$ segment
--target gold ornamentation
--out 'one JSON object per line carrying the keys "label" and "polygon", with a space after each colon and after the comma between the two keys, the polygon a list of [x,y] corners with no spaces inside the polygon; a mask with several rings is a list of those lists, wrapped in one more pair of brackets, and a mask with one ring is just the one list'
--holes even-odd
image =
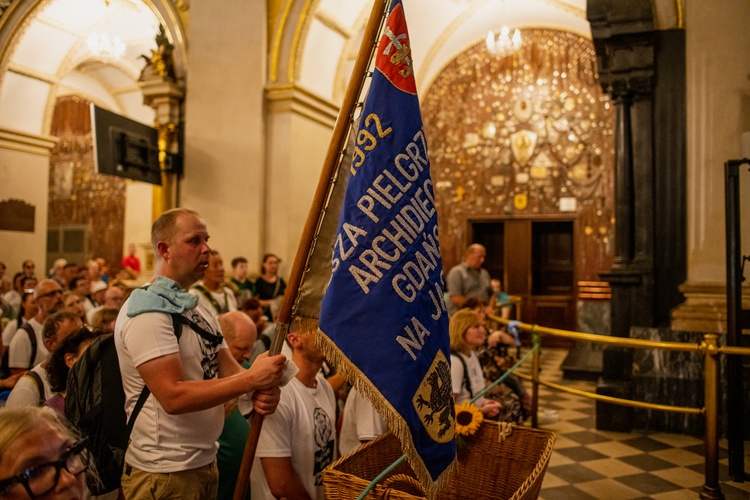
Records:
{"label": "gold ornamentation", "polygon": [[[461,53],[437,75],[423,98],[422,107],[426,135],[431,144],[430,159],[435,186],[451,181],[455,187],[438,191],[437,204],[441,229],[441,245],[448,265],[460,260],[465,244],[465,221],[477,217],[511,217],[518,211],[540,215],[560,214],[560,198],[574,198],[581,223],[581,279],[592,277],[610,268],[613,250],[610,239],[614,194],[614,106],[602,90],[597,78],[596,55],[591,40],[573,33],[548,29],[523,29],[524,46],[511,57],[499,59],[489,56],[482,41]],[[523,209],[516,208],[516,194],[524,194],[526,202]],[[593,228],[590,235],[583,234],[586,226]],[[599,227],[607,227],[607,235],[600,233]]]}
{"label": "gold ornamentation", "polygon": [[511,148],[515,158],[521,166],[525,166],[533,155],[536,147],[538,135],[534,132],[526,130],[521,130],[511,135]]}
{"label": "gold ornamentation", "polygon": [[527,208],[528,202],[528,198],[526,194],[521,193],[514,195],[514,207],[519,210],[523,210]]}
{"label": "gold ornamentation", "polygon": [[151,56],[141,55],[147,64],[143,69],[139,78],[140,82],[154,77],[158,77],[170,79],[175,82],[176,78],[173,57],[174,46],[169,40],[166,34],[164,26],[160,23],[159,31],[155,37],[155,41],[157,46],[156,50],[151,49]]}

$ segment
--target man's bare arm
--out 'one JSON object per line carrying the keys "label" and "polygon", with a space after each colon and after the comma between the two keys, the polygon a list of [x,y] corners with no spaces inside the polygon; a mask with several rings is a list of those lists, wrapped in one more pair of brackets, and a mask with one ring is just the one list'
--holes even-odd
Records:
{"label": "man's bare arm", "polygon": [[261,461],[268,485],[273,496],[277,498],[285,498],[288,500],[310,500],[310,496],[302,483],[294,471],[292,466],[291,457],[262,457]]}
{"label": "man's bare arm", "polygon": [[[222,404],[231,399],[252,391],[271,388],[278,385],[284,370],[285,357],[280,355],[256,360],[252,368],[228,376],[210,380],[185,380],[179,353],[172,353],[148,361],[138,366],[137,370],[146,384],[167,413],[172,414],[179,414],[205,410]],[[219,352],[220,364],[225,363],[224,357],[232,358],[230,354],[224,349]]]}

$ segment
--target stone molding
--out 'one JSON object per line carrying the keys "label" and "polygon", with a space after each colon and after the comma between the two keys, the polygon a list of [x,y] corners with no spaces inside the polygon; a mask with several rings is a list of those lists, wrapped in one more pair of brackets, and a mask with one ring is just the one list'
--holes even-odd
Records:
{"label": "stone molding", "polygon": [[339,112],[339,106],[332,102],[296,85],[284,85],[280,86],[270,86],[266,88],[266,99],[269,113],[292,113],[300,115],[333,129]]}
{"label": "stone molding", "polygon": [[[671,311],[671,330],[682,331],[725,334],[727,329],[726,319],[727,315],[727,288],[725,283],[717,282],[686,282],[679,286],[679,290],[685,297],[685,302]],[[746,284],[742,288],[742,298],[743,308],[750,309],[750,285]]]}
{"label": "stone molding", "polygon": [[0,149],[12,150],[47,157],[49,157],[53,148],[59,139],[52,136],[32,134],[23,132],[0,128]]}

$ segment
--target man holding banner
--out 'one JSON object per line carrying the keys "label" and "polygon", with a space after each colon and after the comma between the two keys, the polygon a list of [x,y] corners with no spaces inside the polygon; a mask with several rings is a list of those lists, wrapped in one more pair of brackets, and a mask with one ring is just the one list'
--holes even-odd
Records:
{"label": "man holding banner", "polygon": [[326,356],[353,380],[359,392],[369,399],[401,441],[406,456],[428,495],[432,496],[446,479],[455,461],[454,418],[449,360],[448,315],[444,301],[442,262],[439,249],[437,216],[427,148],[414,78],[409,37],[401,1],[394,0],[381,32],[370,90],[364,106],[356,137],[348,183],[333,249],[331,279],[320,309],[319,328]]}

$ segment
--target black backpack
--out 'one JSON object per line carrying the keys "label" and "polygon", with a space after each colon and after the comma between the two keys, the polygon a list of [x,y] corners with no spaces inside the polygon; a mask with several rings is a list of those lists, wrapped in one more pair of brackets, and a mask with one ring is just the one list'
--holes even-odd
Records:
{"label": "black backpack", "polygon": [[[114,341],[114,334],[107,334],[96,338],[71,369],[68,376],[65,403],[65,415],[89,441],[88,446],[91,458],[96,467],[100,481],[88,478],[88,485],[92,495],[101,495],[119,488],[124,464],[124,458],[135,421],[151,392],[145,385],[128,420],[125,411],[125,398],[118,358]],[[205,331],[180,314],[171,314],[174,332],[179,343],[183,324],[187,324],[201,336],[208,339],[215,345],[219,345],[223,338]]]}

